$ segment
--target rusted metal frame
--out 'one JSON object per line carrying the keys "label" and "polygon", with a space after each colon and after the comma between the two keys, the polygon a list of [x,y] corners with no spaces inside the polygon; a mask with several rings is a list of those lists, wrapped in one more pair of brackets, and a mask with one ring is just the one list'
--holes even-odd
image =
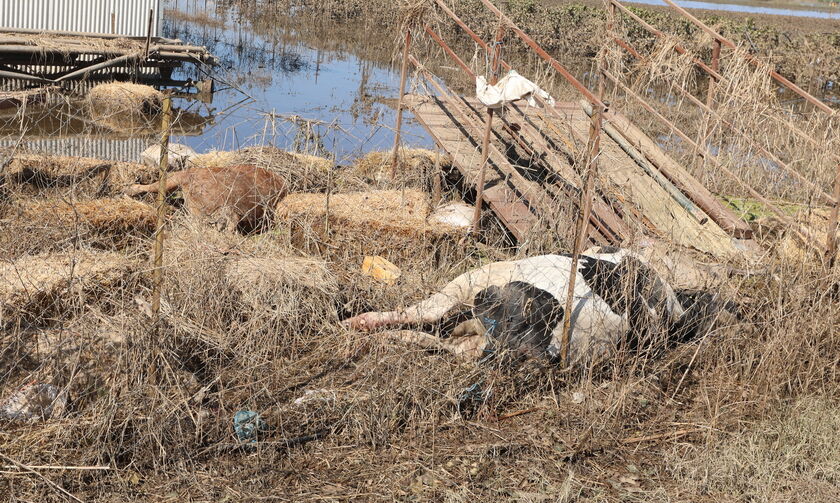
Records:
{"label": "rusted metal frame", "polygon": [[[604,132],[653,180],[692,217],[702,225],[708,221],[709,217],[699,208],[649,161],[645,158],[643,154],[638,150],[624,137],[619,130],[608,121],[604,120],[603,125]],[[594,110],[587,104],[583,108],[589,117],[594,117]]]}
{"label": "rusted metal frame", "polygon": [[[559,196],[565,197],[580,196],[580,188],[573,182],[574,178],[570,178],[554,171],[557,176],[566,183],[562,185],[555,183],[550,183],[545,186],[557,201]],[[533,156],[538,153],[528,142],[538,143],[536,129],[527,137],[513,129],[510,123],[501,113],[498,117],[501,121],[504,128],[519,145]],[[621,243],[621,237],[605,223],[599,218],[593,216],[590,221],[595,230],[608,242],[616,244]],[[559,166],[562,162],[552,148],[543,142],[540,147]],[[461,100],[470,111],[476,116],[479,112],[466,100],[461,96]],[[501,141],[505,140],[494,129],[494,136]],[[533,128],[529,125],[523,124],[521,128]],[[611,219],[616,228],[615,219]],[[603,204],[598,209],[603,210]],[[575,173],[569,169],[571,175]]]}
{"label": "rusted metal frame", "polygon": [[618,37],[613,37],[613,41],[618,45],[626,50],[637,59],[643,60],[646,58],[639,53],[636,49],[631,46],[625,41]]}
{"label": "rusted metal frame", "polygon": [[579,92],[594,105],[605,106],[598,97],[597,97],[571,74],[567,69],[549,54],[500,10],[493,5],[489,0],[480,0],[488,9],[499,17],[518,37],[535,51],[537,55],[546,61],[559,73]]}
{"label": "rusted metal frame", "polygon": [[166,190],[166,181],[169,164],[168,159],[169,141],[171,122],[171,94],[168,93],[164,95],[162,111],[162,129],[160,146],[161,150],[159,162],[159,183],[157,199],[157,213],[153,257],[153,287],[151,307],[155,328],[158,324],[163,275],[163,251]]}
{"label": "rusted metal frame", "polygon": [[[684,88],[678,84],[673,84],[672,87],[676,89],[681,94],[690,100],[693,104],[713,117],[741,136],[753,147],[763,154],[769,157],[782,168],[812,189],[818,192],[821,197],[829,204],[833,204],[836,200],[829,194],[784,162],[771,152],[752,139],[749,134],[738,128],[733,124],[722,117],[717,112],[694,96]],[[629,52],[642,61],[648,59],[643,56],[636,56],[639,53],[626,42],[622,41],[627,46],[623,46]]]}
{"label": "rusted metal frame", "polygon": [[[490,50],[490,46],[467,25],[450,9],[440,0],[435,0],[438,5],[484,50]],[[433,39],[437,43],[450,55],[456,63],[460,66],[473,78],[475,78],[474,74],[471,70],[442,39],[442,38],[427,26],[426,31]],[[547,104],[541,97],[535,95],[534,98],[545,108],[549,110],[557,119],[564,120],[555,109]],[[507,70],[513,69],[507,62],[500,58],[499,64]],[[531,120],[515,105],[510,108],[515,110],[527,120]],[[561,174],[562,177],[567,178],[567,176]]]}
{"label": "rusted metal frame", "polygon": [[[630,236],[631,231],[627,225],[621,218],[609,205],[598,197],[593,204],[593,213],[591,222],[600,232],[608,237],[612,236],[615,244],[619,244]],[[559,156],[556,148],[550,145],[542,132],[532,125],[531,118],[514,105],[512,108],[516,109],[525,121],[520,127],[527,130],[531,138],[538,142],[539,147],[543,149],[550,158],[552,167],[557,171],[561,167],[569,164]],[[579,199],[583,184],[581,178],[569,167],[560,174],[560,178],[565,181],[567,186],[561,188],[558,184],[554,186],[567,192],[569,196],[575,196]]]}
{"label": "rusted metal frame", "polygon": [[[582,182],[579,177],[569,165],[568,169],[561,169],[567,163],[560,158],[555,149],[548,144],[539,131],[530,124],[530,118],[515,105],[508,109],[514,109],[526,121],[519,126],[530,134],[526,136],[514,131],[507,119],[503,115],[499,116],[507,129],[518,143],[525,143],[529,140],[537,145],[550,159],[551,163],[548,167],[565,183],[561,185],[557,183],[550,183],[545,186],[556,196],[561,195],[556,192],[561,190],[565,197],[580,197]],[[629,229],[614,212],[609,206],[599,199],[595,204],[595,213],[590,219],[593,228],[613,244],[618,244],[629,235]],[[535,150],[529,146],[524,147],[532,151]],[[497,134],[498,139],[503,139]]]}
{"label": "rusted metal frame", "polygon": [[[717,72],[719,69],[721,48],[721,44],[720,40],[715,39],[711,58],[711,68]],[[716,83],[713,79],[709,79],[707,97],[706,104],[710,109],[714,107],[715,89]]]}
{"label": "rusted metal frame", "polygon": [[[622,88],[623,91],[638,101],[641,106],[654,115],[674,132],[690,145],[695,148],[697,152],[726,174],[754,197],[760,201],[772,211],[785,223],[793,228],[798,228],[805,237],[804,241],[808,242],[814,238],[809,231],[796,223],[788,217],[785,213],[730,170],[717,161],[716,156],[710,152],[704,147],[699,145],[676,126],[665,118],[642,98],[621,82],[606,70],[604,73],[613,83]],[[821,248],[815,245],[819,249]]]}
{"label": "rusted metal frame", "polygon": [[[484,50],[490,50],[489,45],[449,8],[446,5],[442,0],[434,0],[448,16],[459,26]],[[534,97],[539,104],[549,111],[559,120],[564,120],[557,111],[557,110],[550,106],[538,95],[534,95]],[[507,62],[502,59],[500,61],[501,66],[507,70],[511,70],[513,68]]]}
{"label": "rusted metal frame", "polygon": [[405,93],[405,89],[407,76],[408,56],[411,43],[411,31],[407,28],[405,36],[405,40],[402,57],[399,96],[397,109],[396,122],[393,151],[391,165],[391,178],[394,179],[396,175],[396,169],[398,161],[398,157],[403,113],[403,101]]}
{"label": "rusted metal frame", "polygon": [[[615,6],[633,19],[649,32],[658,37],[662,38],[667,37],[665,33],[646,22],[640,17],[616,0],[610,0],[610,3]],[[696,58],[692,58],[692,62],[697,66],[704,70],[708,74],[718,80],[722,80],[723,78],[717,71],[713,69],[700,59]],[[673,50],[682,55],[688,54],[688,50],[680,44],[674,44]]]}
{"label": "rusted metal frame", "polygon": [[[449,106],[449,113],[461,121],[463,127],[472,129],[471,134],[481,130],[481,126],[476,119],[471,118],[468,111],[456,102],[451,95],[432,78],[432,74],[418,61],[413,56],[409,56],[409,60],[423,73],[440,94],[440,98]],[[499,164],[499,168],[504,174],[509,175],[514,181],[524,185],[518,190],[526,197],[533,207],[543,210],[551,209],[550,199],[546,193],[538,190],[532,190],[538,185],[526,179],[514,169],[506,170],[503,165]],[[490,152],[502,160],[506,159],[503,153],[494,145],[488,142],[488,161]]]}
{"label": "rusted metal frame", "polygon": [[840,164],[838,164],[834,184],[834,191],[835,203],[832,209],[827,230],[826,255],[829,267],[833,267],[836,261],[837,255],[837,239],[836,235],[838,230],[838,217],[840,217]]}
{"label": "rusted metal frame", "polygon": [[573,311],[574,290],[576,281],[579,256],[586,241],[589,218],[592,205],[592,195],[600,150],[601,117],[605,110],[601,105],[596,105],[590,124],[590,134],[591,142],[588,146],[584,189],[581,195],[580,207],[581,211],[578,219],[569,276],[564,319],[561,343],[561,361],[567,365],[571,362],[568,361],[570,345],[571,315]]}
{"label": "rusted metal frame", "polygon": [[[438,6],[459,26],[481,47],[485,50],[490,49],[487,43],[479,36],[464,22],[441,0],[435,0]],[[442,39],[427,28],[427,33],[429,33],[456,61],[471,74],[466,66],[445,43]],[[596,204],[600,219],[604,220],[605,222],[612,221],[614,227],[620,227],[619,222],[623,223],[616,214],[614,219],[607,214],[600,215],[603,208]],[[563,120],[558,111],[551,107],[539,96],[535,96],[538,102],[551,112],[558,119]],[[623,235],[627,233],[626,225],[622,228],[613,230],[622,234],[622,239],[627,237]],[[505,69],[510,70],[511,66],[501,58],[499,62]],[[525,116],[518,107],[514,107],[519,113]],[[516,30],[519,28],[512,27]],[[610,210],[610,213],[615,213]]]}
{"label": "rusted metal frame", "polygon": [[[829,115],[837,115],[837,112],[809,93],[790,81],[774,70],[769,70],[769,75],[775,80],[796,93],[804,99]],[[737,45],[721,35],[671,0],[662,0],[673,9],[711,36],[717,41],[733,49],[737,49]],[[745,54],[744,57],[752,66],[757,66],[762,63],[759,59],[749,54]],[[618,0],[610,0],[614,3]]]}
{"label": "rusted metal frame", "polygon": [[[477,235],[479,228],[486,173],[486,168],[489,156],[489,143],[493,120],[494,110],[488,107],[482,142],[482,159],[477,188],[477,195],[472,227],[472,233]],[[497,31],[493,54],[489,84],[494,86],[497,81],[497,73],[500,57],[500,45],[505,32],[500,19],[500,25]]]}
{"label": "rusted metal frame", "polygon": [[[507,220],[510,216],[507,209],[502,201],[498,201],[490,198],[487,202],[510,232],[516,239],[521,240],[525,239],[528,229],[520,229],[516,222],[512,220]],[[422,114],[417,114],[416,119],[427,129],[434,140],[440,148],[445,150],[445,141],[438,137],[434,128],[424,120]],[[469,177],[469,171],[467,167],[460,162],[456,153],[453,157],[453,163],[465,177]],[[412,60],[412,64],[420,68],[415,61],[417,60]],[[451,115],[451,111],[447,109],[445,112]],[[521,205],[527,210],[524,205],[520,202]]]}
{"label": "rusted metal frame", "polygon": [[752,236],[752,229],[746,222],[740,219],[730,210],[723,206],[720,201],[713,196],[710,191],[675,161],[668,156],[652,139],[625,117],[613,112],[605,114],[610,122],[630,143],[638,148],[650,162],[657,166],[660,171],[708,215],[723,229],[734,237],[741,238],[748,238]]}
{"label": "rusted metal frame", "polygon": [[457,64],[475,81],[476,75],[470,68],[449,46],[441,37],[428,26],[425,26],[425,31],[454,61]]}

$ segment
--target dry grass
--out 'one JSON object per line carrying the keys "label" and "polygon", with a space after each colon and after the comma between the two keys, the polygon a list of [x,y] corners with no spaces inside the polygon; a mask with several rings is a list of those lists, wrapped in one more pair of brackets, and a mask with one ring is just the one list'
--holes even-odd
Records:
{"label": "dry grass", "polygon": [[71,306],[81,309],[91,299],[97,298],[103,290],[121,287],[136,269],[136,264],[124,256],[116,253],[84,251],[30,256],[0,265],[0,325],[6,327],[23,319],[31,323],[45,322],[53,315]]}
{"label": "dry grass", "polygon": [[123,196],[118,198],[78,199],[56,196],[39,199],[19,195],[6,204],[2,212],[0,235],[4,241],[4,246],[0,247],[0,259],[14,259],[25,255],[52,251],[71,250],[81,245],[108,250],[121,250],[133,247],[153,233],[156,220],[156,212],[154,208],[144,203]]}
{"label": "dry grass", "polygon": [[53,194],[57,191],[69,197],[76,196],[97,197],[97,196],[118,194],[127,186],[134,183],[150,183],[157,179],[158,168],[137,163],[104,161],[92,158],[34,154],[15,154],[6,170],[6,178],[13,185],[29,194],[36,194],[40,191],[47,191]]}
{"label": "dry grass", "polygon": [[[327,497],[382,501],[395,499],[496,501],[508,499],[531,501],[693,500],[706,494],[715,499],[747,500],[805,484],[817,500],[836,479],[836,455],[829,444],[836,405],[840,312],[824,272],[805,262],[766,262],[774,274],[737,281],[722,274],[698,277],[744,301],[750,326],[721,329],[700,342],[677,347],[657,359],[624,355],[590,375],[569,375],[536,362],[521,366],[467,363],[450,356],[343,330],[337,322],[347,315],[373,308],[389,308],[414,302],[461,272],[484,262],[512,257],[511,251],[469,243],[460,246],[452,235],[425,223],[430,209],[425,192],[410,189],[329,194],[329,235],[312,231],[304,248],[292,238],[303,221],[325,233],[328,194],[294,194],[285,201],[283,216],[273,231],[252,237],[215,232],[179,215],[170,221],[165,246],[162,322],[155,332],[133,298],[149,299],[148,284],[128,256],[148,256],[149,238],[126,244],[123,253],[84,251],[88,236],[57,256],[26,256],[5,265],[4,321],[8,322],[0,364],[0,397],[35,379],[69,389],[68,413],[49,422],[5,425],[3,454],[26,464],[110,465],[113,470],[100,472],[50,471],[43,475],[85,501],[138,500],[242,500],[275,495],[297,501]],[[257,410],[272,428],[250,452],[237,448],[231,427],[233,413],[241,409]],[[0,493],[41,502],[59,498],[54,488],[33,475],[14,475],[0,480]],[[385,285],[359,272],[364,255],[388,256],[403,272],[394,285]],[[47,209],[61,189],[47,188],[33,195],[28,207]],[[476,382],[491,393],[483,403],[458,398]],[[784,438],[785,457],[774,458],[771,439]],[[111,214],[92,202],[89,211],[106,221]]]}
{"label": "dry grass", "polygon": [[712,442],[704,448],[690,445],[675,445],[667,460],[673,474],[689,491],[718,499],[773,502],[792,501],[829,501],[836,498],[840,477],[840,449],[837,442],[837,436],[840,429],[840,407],[835,401],[824,398],[803,397],[740,431]]}
{"label": "dry grass", "polygon": [[[148,263],[138,276],[130,257],[147,257],[152,242],[142,233],[107,253],[89,251],[93,234],[62,244],[61,255],[29,256],[52,245],[39,237],[3,227],[4,256],[16,259],[5,264],[12,321],[0,335],[0,398],[32,379],[68,388],[71,401],[65,416],[39,424],[3,424],[0,446],[3,455],[29,465],[110,465],[110,471],[42,470],[43,476],[85,501],[323,501],[696,501],[829,500],[838,481],[837,414],[840,307],[836,292],[840,271],[828,272],[809,258],[766,255],[753,267],[769,274],[742,278],[710,265],[685,276],[682,256],[656,249],[662,269],[679,286],[709,285],[743,302],[745,323],[716,330],[702,340],[670,348],[657,358],[623,354],[593,372],[570,374],[536,361],[517,366],[466,363],[453,357],[342,329],[338,320],[368,309],[387,309],[415,302],[464,271],[489,261],[511,258],[522,251],[462,239],[462,233],[428,225],[428,176],[434,157],[409,154],[403,172],[421,174],[390,181],[388,152],[372,154],[352,167],[340,168],[329,162],[263,149],[242,153],[217,153],[203,157],[204,164],[254,162],[285,173],[305,194],[292,194],[281,205],[276,228],[256,237],[217,233],[177,215],[167,223],[161,323],[154,328],[134,300],[149,300]],[[32,474],[14,473],[0,478],[0,495],[27,501],[66,501],[53,485]],[[95,186],[24,186],[30,208],[71,208],[74,193],[90,196]],[[257,410],[272,428],[250,449],[236,445],[232,416],[241,409]],[[398,265],[403,273],[393,285],[383,285],[359,271],[365,255],[382,255]],[[83,202],[108,230],[110,219],[130,225],[131,206],[114,213]],[[662,59],[663,76],[691,85],[682,62]],[[53,294],[25,297],[20,277]],[[63,225],[61,216],[35,214],[45,229]],[[464,400],[464,391],[479,383],[487,399]],[[536,18],[541,10],[517,3],[517,17]],[[352,1],[335,6],[349,14],[370,8]],[[121,181],[146,176],[139,168],[126,169]],[[83,274],[67,275],[71,260]],[[768,245],[778,238],[768,231]]]}

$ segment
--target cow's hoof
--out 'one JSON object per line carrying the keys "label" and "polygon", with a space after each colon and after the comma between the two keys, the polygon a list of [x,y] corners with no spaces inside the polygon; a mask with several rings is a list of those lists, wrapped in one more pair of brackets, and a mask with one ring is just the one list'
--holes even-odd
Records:
{"label": "cow's hoof", "polygon": [[372,315],[375,313],[365,313],[353,317],[343,321],[342,325],[351,329],[365,331],[371,330],[376,327]]}

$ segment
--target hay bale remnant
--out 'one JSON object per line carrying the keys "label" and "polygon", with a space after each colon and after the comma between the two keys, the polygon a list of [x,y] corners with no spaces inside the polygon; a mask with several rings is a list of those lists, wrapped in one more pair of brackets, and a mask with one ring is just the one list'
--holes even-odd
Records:
{"label": "hay bale remnant", "polygon": [[276,215],[282,226],[284,221],[290,225],[292,243],[296,246],[316,252],[325,248],[330,255],[351,256],[359,258],[370,255],[380,255],[398,264],[403,258],[414,258],[418,254],[445,247],[457,240],[452,238],[461,231],[454,227],[426,222],[431,210],[427,195],[420,190],[378,190],[376,191],[330,194],[290,194],[278,204]]}
{"label": "hay bale remnant", "polygon": [[9,263],[0,263],[0,327],[19,321],[36,324],[42,324],[68,310],[80,309],[103,299],[124,287],[137,268],[136,263],[123,255],[115,252],[96,252],[87,250],[24,257]]}
{"label": "hay bale remnant", "polygon": [[157,114],[161,111],[163,102],[163,93],[149,86],[131,83],[113,82],[97,85],[88,92],[87,101],[91,116],[96,120],[113,120],[121,118],[138,119],[145,119]]}
{"label": "hay bale remnant", "polygon": [[157,176],[157,166],[150,167],[137,163],[108,161],[87,157],[58,156],[41,154],[19,154],[14,156],[7,168],[5,180],[13,184],[33,190],[37,193],[42,191],[61,190],[77,195],[92,196],[120,193],[126,186],[135,183],[151,183]]}
{"label": "hay bale remnant", "polygon": [[123,249],[154,233],[156,213],[152,206],[129,198],[104,198],[85,200],[73,200],[53,197],[45,199],[19,198],[11,201],[3,213],[0,253],[0,257],[8,259],[28,254],[54,251],[74,246],[80,242],[93,247],[111,249]]}
{"label": "hay bale remnant", "polygon": [[127,233],[149,233],[154,230],[156,221],[156,211],[151,205],[125,197],[119,198],[105,198],[76,201],[70,201],[55,199],[22,200],[17,202],[16,216],[35,225],[63,229],[82,226],[95,233],[109,234],[116,238]]}
{"label": "hay bale remnant", "polygon": [[334,165],[332,160],[312,155],[289,152],[270,146],[249,147],[236,151],[213,151],[203,154],[196,155],[189,160],[189,165],[193,167],[212,168],[228,167],[243,164],[249,164],[275,172],[285,177],[290,185],[290,190],[297,191],[321,191],[326,189],[327,185],[328,174]]}
{"label": "hay bale remnant", "polygon": [[[422,182],[434,168],[436,152],[420,148],[406,148],[399,151],[396,170],[400,179],[410,182]],[[373,181],[380,182],[390,179],[393,151],[372,151],[360,158],[353,164],[353,168],[358,175]],[[442,154],[437,158],[441,166],[451,166],[451,159],[448,155]]]}

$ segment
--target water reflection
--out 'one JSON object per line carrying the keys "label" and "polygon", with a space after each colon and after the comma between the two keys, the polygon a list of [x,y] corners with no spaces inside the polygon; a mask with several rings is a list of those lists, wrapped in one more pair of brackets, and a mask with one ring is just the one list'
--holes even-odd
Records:
{"label": "water reflection", "polygon": [[[213,21],[206,21],[207,11],[193,9],[189,2],[176,2],[177,15],[169,16],[163,26],[165,36],[208,47],[223,63],[213,71],[218,86],[213,102],[218,123],[202,135],[177,139],[199,151],[214,149],[234,149],[254,144],[273,144],[282,148],[292,148],[302,126],[321,136],[322,144],[341,162],[370,150],[388,149],[392,146],[395,110],[393,97],[398,94],[399,72],[387,61],[373,61],[358,55],[370,40],[359,40],[359,31],[347,30],[355,37],[337,45],[340,30],[329,30],[331,37],[317,36],[330,27],[305,25],[279,17],[274,24],[240,15],[235,8],[210,4]],[[403,129],[406,143],[431,147],[432,142],[423,129],[407,114]],[[177,77],[199,79],[204,77],[199,73],[190,74],[191,68],[185,68]]]}
{"label": "water reflection", "polygon": [[[836,9],[832,10],[815,10],[813,9],[820,6],[817,4],[807,4],[812,9],[801,9],[774,7],[765,6],[754,3],[703,2],[688,0],[680,0],[677,4],[687,9],[700,9],[755,14],[763,14],[828,19],[840,19],[840,13]],[[663,6],[667,4],[660,0],[626,0],[626,3],[634,4],[655,5]]]}

